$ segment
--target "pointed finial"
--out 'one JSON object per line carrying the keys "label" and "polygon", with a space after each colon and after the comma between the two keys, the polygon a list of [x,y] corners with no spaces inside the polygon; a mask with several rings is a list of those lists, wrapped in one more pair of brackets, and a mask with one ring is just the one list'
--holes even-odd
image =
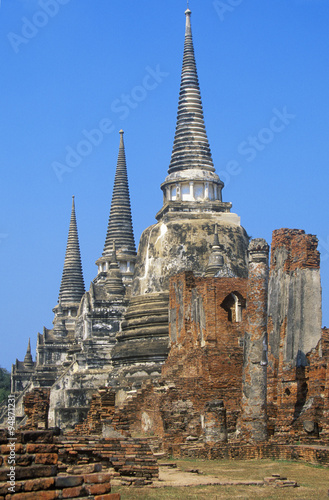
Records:
{"label": "pointed finial", "polygon": [[187,0],[187,10],[185,12],[186,16],[190,16],[191,14],[191,10],[189,8],[189,0]]}
{"label": "pointed finial", "polygon": [[122,129],[119,131],[120,135],[120,147],[123,147],[123,136],[124,132]]}
{"label": "pointed finial", "polygon": [[28,345],[26,353],[24,360],[24,364],[25,366],[30,368],[33,367],[33,359],[31,354],[31,350],[30,339],[29,337]]}

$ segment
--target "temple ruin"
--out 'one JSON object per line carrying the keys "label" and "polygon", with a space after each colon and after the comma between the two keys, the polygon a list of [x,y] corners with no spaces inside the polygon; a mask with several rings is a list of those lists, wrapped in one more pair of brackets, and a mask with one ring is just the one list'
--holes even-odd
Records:
{"label": "temple ruin", "polygon": [[[187,8],[184,51],[175,138],[167,177],[161,185],[163,204],[156,215],[156,223],[143,231],[136,253],[133,231],[123,131],[120,131],[119,151],[110,214],[103,253],[97,260],[97,275],[86,292],[82,272],[75,206],[73,198],[64,268],[58,301],[54,308],[53,328],[37,334],[37,358],[33,361],[29,342],[24,362],[16,360],[12,367],[12,393],[16,396],[17,419],[22,429],[59,428],[78,443],[83,435],[86,450],[95,435],[116,449],[113,439],[121,440],[120,454],[125,446],[145,447],[179,456],[215,458],[234,456],[249,458],[270,456],[285,458],[311,456],[319,462],[328,464],[329,452],[318,458],[308,445],[329,446],[329,329],[322,328],[320,266],[317,238],[299,229],[274,229],[271,247],[262,238],[250,239],[238,216],[231,212],[231,203],[222,200],[224,185],[215,171],[205,125],[191,30],[191,11]],[[55,453],[65,462],[65,439],[51,438]],[[153,463],[149,477],[157,473]],[[307,447],[296,451],[297,442]],[[137,435],[147,441],[134,441]]]}

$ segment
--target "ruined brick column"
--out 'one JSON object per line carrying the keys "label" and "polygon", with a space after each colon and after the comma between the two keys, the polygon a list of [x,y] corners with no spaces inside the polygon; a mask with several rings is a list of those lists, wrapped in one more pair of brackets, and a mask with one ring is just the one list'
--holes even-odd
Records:
{"label": "ruined brick column", "polygon": [[245,333],[244,352],[242,408],[239,427],[242,439],[249,441],[262,441],[267,439],[266,389],[267,381],[267,305],[268,283],[268,261],[269,247],[264,239],[255,239],[250,242],[249,249],[249,272],[247,294],[247,332]]}

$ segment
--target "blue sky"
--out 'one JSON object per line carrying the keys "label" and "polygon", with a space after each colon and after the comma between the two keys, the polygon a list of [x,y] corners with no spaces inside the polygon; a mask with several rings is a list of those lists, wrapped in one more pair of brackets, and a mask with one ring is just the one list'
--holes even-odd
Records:
{"label": "blue sky", "polygon": [[[1,177],[0,213],[1,337],[0,366],[10,368],[16,357],[23,360],[29,336],[35,356],[37,332],[52,326],[52,309],[57,303],[70,216],[71,196],[75,195],[78,226],[86,289],[98,271],[94,263],[100,256],[104,245],[119,143],[119,129],[124,129],[136,244],[143,230],[155,222],[154,216],[163,204],[160,186],[167,173],[174,136],[183,50],[186,0],[158,2],[147,0],[2,0],[0,8],[0,130],[1,142],[0,155]],[[272,230],[282,227],[299,228],[317,235],[320,241],[323,300],[323,324],[329,326],[329,229],[328,225],[329,91],[329,2],[325,0],[190,0],[193,35],[207,131],[216,170],[224,182],[223,199],[233,203],[232,211],[240,215],[242,224],[251,237],[263,237],[270,243]],[[92,145],[84,143],[94,130]]]}

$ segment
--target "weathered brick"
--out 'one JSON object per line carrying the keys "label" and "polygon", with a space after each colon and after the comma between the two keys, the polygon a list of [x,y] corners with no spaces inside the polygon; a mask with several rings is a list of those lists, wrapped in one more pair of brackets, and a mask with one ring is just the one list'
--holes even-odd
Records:
{"label": "weathered brick", "polygon": [[85,485],[86,491],[91,495],[100,495],[111,492],[111,483],[109,482],[105,483],[99,484],[91,484]]}
{"label": "weathered brick", "polygon": [[[8,455],[13,448],[14,447],[10,447],[7,443],[7,445],[1,445],[0,448],[0,454],[2,455]],[[17,443],[15,441],[15,452],[16,454],[20,454],[24,453],[24,447],[21,445],[23,444]]]}
{"label": "weathered brick", "polygon": [[[0,482],[0,495],[5,495],[10,493],[8,490],[8,488],[12,486],[10,483],[6,482],[2,482],[1,484]],[[23,489],[24,483],[18,482],[20,481],[15,481],[15,486],[14,484],[15,492],[17,492],[17,493],[22,491]]]}
{"label": "weathered brick", "polygon": [[58,491],[53,490],[51,491],[38,491],[37,496],[37,498],[35,492],[24,493],[20,493],[6,496],[6,500],[37,500],[50,500],[54,500],[60,498],[60,492]]}
{"label": "weathered brick", "polygon": [[29,453],[33,454],[40,453],[56,453],[57,451],[57,446],[54,444],[41,444],[37,443],[37,444],[32,443],[28,443],[26,446],[26,452]]}
{"label": "weathered brick", "polygon": [[77,486],[75,487],[62,489],[62,498],[73,498],[85,495],[86,491],[84,486]]}
{"label": "weathered brick", "polygon": [[33,456],[26,454],[25,455],[17,456],[16,457],[16,464],[17,466],[26,467],[31,465],[33,461]]}
{"label": "weathered brick", "polygon": [[48,425],[49,400],[50,394],[50,388],[34,388],[33,390],[24,395],[23,400],[24,409],[27,419],[26,428],[31,429],[37,429],[39,428],[46,429]]}
{"label": "weathered brick", "polygon": [[8,443],[7,442],[8,438],[7,434],[7,430],[3,429],[0,429],[0,445]]}
{"label": "weathered brick", "polygon": [[86,475],[94,473],[99,472],[102,470],[102,464],[98,463],[93,464],[74,465],[67,468],[67,473],[70,474],[76,475],[78,474],[82,474]]}
{"label": "weathered brick", "polygon": [[58,454],[54,453],[43,454],[40,453],[35,455],[35,463],[37,464],[52,465],[56,465],[58,461]]}
{"label": "weathered brick", "polygon": [[111,474],[107,473],[96,473],[92,474],[86,474],[82,477],[84,478],[84,482],[88,484],[95,484],[99,483],[108,482],[111,480]]}
{"label": "weathered brick", "polygon": [[24,431],[21,433],[21,437],[22,443],[53,443],[54,432],[52,431]]}
{"label": "weathered brick", "polygon": [[55,479],[55,484],[56,488],[68,488],[72,487],[79,486],[83,483],[84,479],[83,476],[57,476]]}
{"label": "weathered brick", "polygon": [[33,480],[29,480],[25,481],[24,486],[24,491],[27,492],[43,490],[47,490],[53,488],[55,484],[55,478],[51,477],[47,478],[38,478]]}
{"label": "weathered brick", "polygon": [[[21,467],[16,467],[15,472],[16,480],[37,478],[42,477],[46,477],[55,476],[57,473],[57,467],[48,465],[44,466],[38,465],[39,466]],[[11,471],[7,468],[0,468],[0,481],[7,481],[7,474]]]}

